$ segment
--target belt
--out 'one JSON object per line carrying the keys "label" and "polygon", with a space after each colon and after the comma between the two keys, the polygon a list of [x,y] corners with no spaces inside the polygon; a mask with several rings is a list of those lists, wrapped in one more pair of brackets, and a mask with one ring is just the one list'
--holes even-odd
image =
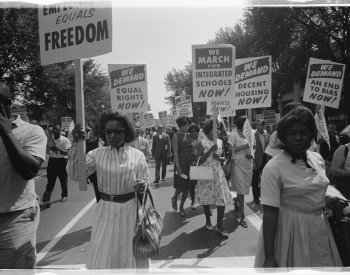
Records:
{"label": "belt", "polygon": [[101,192],[101,199],[105,201],[109,201],[119,203],[124,203],[134,198],[135,198],[135,192],[132,192],[120,195],[114,195],[108,194]]}

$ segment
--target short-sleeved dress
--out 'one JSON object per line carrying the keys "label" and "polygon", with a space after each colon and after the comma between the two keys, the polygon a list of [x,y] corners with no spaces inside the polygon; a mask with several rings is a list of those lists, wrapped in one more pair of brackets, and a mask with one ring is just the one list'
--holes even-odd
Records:
{"label": "short-sleeved dress", "polygon": [[[253,165],[253,160],[246,157],[246,153],[250,153],[250,149],[245,149],[247,150],[242,150],[236,153],[234,152],[231,157],[234,161],[233,169],[231,169],[231,175],[230,179],[231,179],[232,190],[237,192],[237,194],[244,195],[248,195],[250,189],[252,177]],[[247,139],[240,137],[237,131],[233,131],[229,138],[228,142],[232,144],[233,148],[244,145],[245,144],[249,144]]]}
{"label": "short-sleeved dress", "polygon": [[[138,259],[134,257],[133,250],[133,238],[136,227],[137,217],[137,200],[136,197],[124,203],[119,203],[108,201],[100,200],[96,208],[92,223],[92,231],[88,255],[87,268],[119,269],[126,268],[130,269],[139,268],[149,268],[149,259]],[[88,175],[95,171],[97,172],[98,188],[100,191],[111,195],[120,195],[133,192],[133,186],[137,178],[148,182],[150,176],[146,160],[144,154],[139,150],[127,145],[118,149],[109,146],[95,149],[89,152],[86,156],[86,167]],[[76,148],[73,147],[69,154],[68,173],[71,178],[78,179],[77,172],[77,159]]]}
{"label": "short-sleeved dress", "polygon": [[[195,194],[196,202],[203,205],[207,205],[214,204],[218,206],[225,206],[233,204],[233,198],[228,187],[224,172],[222,168],[221,163],[213,158],[213,151],[205,162],[200,165],[205,166],[209,166],[214,168],[214,181],[210,180],[199,180],[197,183],[196,192]],[[214,145],[214,142],[210,140],[206,136],[201,140],[205,153]],[[217,154],[220,155],[222,154],[222,141],[218,139],[217,142],[218,147]]]}
{"label": "short-sleeved dress", "polygon": [[[322,217],[322,208],[325,207],[326,199],[325,195],[329,182],[325,175],[324,168],[324,162],[322,158],[318,153],[307,151],[307,156],[308,162],[312,168],[292,163],[290,158],[286,153],[282,152],[269,161],[263,170],[261,182],[261,204],[279,208],[279,213],[278,224],[275,242],[275,257],[280,267],[302,267],[341,266],[342,264],[327,220]],[[262,267],[265,259],[264,251],[263,226],[260,231],[255,262],[255,267]]]}
{"label": "short-sleeved dress", "polygon": [[182,190],[190,190],[191,186],[197,182],[189,180],[189,173],[190,167],[195,160],[195,149],[196,144],[188,133],[183,133],[179,132],[174,134],[174,136],[176,135],[178,139],[178,155],[180,167],[183,174],[187,175],[188,178],[186,180],[178,175],[177,174],[176,164],[174,164],[174,188]]}

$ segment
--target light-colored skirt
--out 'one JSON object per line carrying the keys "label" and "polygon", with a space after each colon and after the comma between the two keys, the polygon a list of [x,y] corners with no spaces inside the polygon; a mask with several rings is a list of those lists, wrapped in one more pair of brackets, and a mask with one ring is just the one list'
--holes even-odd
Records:
{"label": "light-colored skirt", "polygon": [[133,238],[136,225],[137,202],[135,198],[123,203],[119,203],[100,200],[96,208],[92,228],[92,233],[89,250],[87,264],[87,268],[118,269],[149,268],[149,259],[138,259],[134,257],[133,250]]}
{"label": "light-colored skirt", "polygon": [[244,157],[243,158],[234,160],[234,165],[232,170],[231,171],[231,183],[232,189],[233,191],[237,191],[237,194],[242,195],[248,195],[250,189],[252,178],[253,164],[253,160],[250,160]]}
{"label": "light-colored skirt", "polygon": [[[343,266],[333,237],[333,236],[327,220],[322,218],[320,209],[319,214],[308,214],[297,212],[293,212],[280,207],[278,225],[275,243],[275,258],[280,267],[326,267]],[[260,231],[254,267],[262,267],[265,259],[263,233],[263,226]]]}

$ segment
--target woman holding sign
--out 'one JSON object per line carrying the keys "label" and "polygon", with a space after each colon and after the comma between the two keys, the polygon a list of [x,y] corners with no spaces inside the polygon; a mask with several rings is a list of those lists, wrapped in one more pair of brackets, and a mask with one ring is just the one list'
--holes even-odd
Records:
{"label": "woman holding sign", "polygon": [[243,133],[243,129],[245,121],[247,120],[247,116],[242,116],[236,119],[237,130],[232,133],[229,137],[229,142],[233,147],[232,158],[234,162],[233,166],[234,168],[231,172],[231,182],[233,190],[237,191],[237,196],[235,206],[235,210],[238,210],[240,215],[240,225],[245,228],[247,228],[247,222],[245,218],[244,207],[244,196],[249,194],[250,187],[252,178],[253,166],[253,157],[251,153],[250,145],[247,138]]}
{"label": "woman holding sign", "polygon": [[[135,132],[131,124],[127,118],[116,112],[102,114],[100,124],[106,139],[108,147],[103,147],[90,151],[86,156],[86,164],[87,176],[96,171],[97,173],[98,188],[101,193],[101,200],[98,202],[93,220],[92,231],[87,266],[89,268],[102,268],[107,269],[114,268],[148,268],[149,264],[149,259],[139,259],[134,257],[133,250],[133,236],[135,231],[137,219],[137,200],[135,193],[143,193],[149,182],[150,175],[144,154],[139,150],[127,144],[135,139]],[[86,137],[85,132],[81,130],[81,126],[77,125],[73,131],[73,136],[74,140],[72,148],[69,154],[69,161],[67,167],[68,173],[71,178],[78,181],[79,179],[76,145],[77,141]]]}

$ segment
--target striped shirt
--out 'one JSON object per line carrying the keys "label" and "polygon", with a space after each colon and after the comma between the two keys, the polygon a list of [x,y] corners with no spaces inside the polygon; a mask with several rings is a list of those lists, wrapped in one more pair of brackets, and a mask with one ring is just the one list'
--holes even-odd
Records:
{"label": "striped shirt", "polygon": [[[126,144],[124,147],[120,147],[119,150],[110,146],[106,147],[98,148],[89,152],[86,156],[86,163],[87,177],[96,171],[99,191],[113,195],[119,195],[133,192],[133,185],[137,179],[146,181],[146,184],[149,184],[150,174],[144,154],[140,151]],[[75,144],[71,148],[68,157],[67,171],[70,178],[79,181],[78,158],[76,147]]]}

